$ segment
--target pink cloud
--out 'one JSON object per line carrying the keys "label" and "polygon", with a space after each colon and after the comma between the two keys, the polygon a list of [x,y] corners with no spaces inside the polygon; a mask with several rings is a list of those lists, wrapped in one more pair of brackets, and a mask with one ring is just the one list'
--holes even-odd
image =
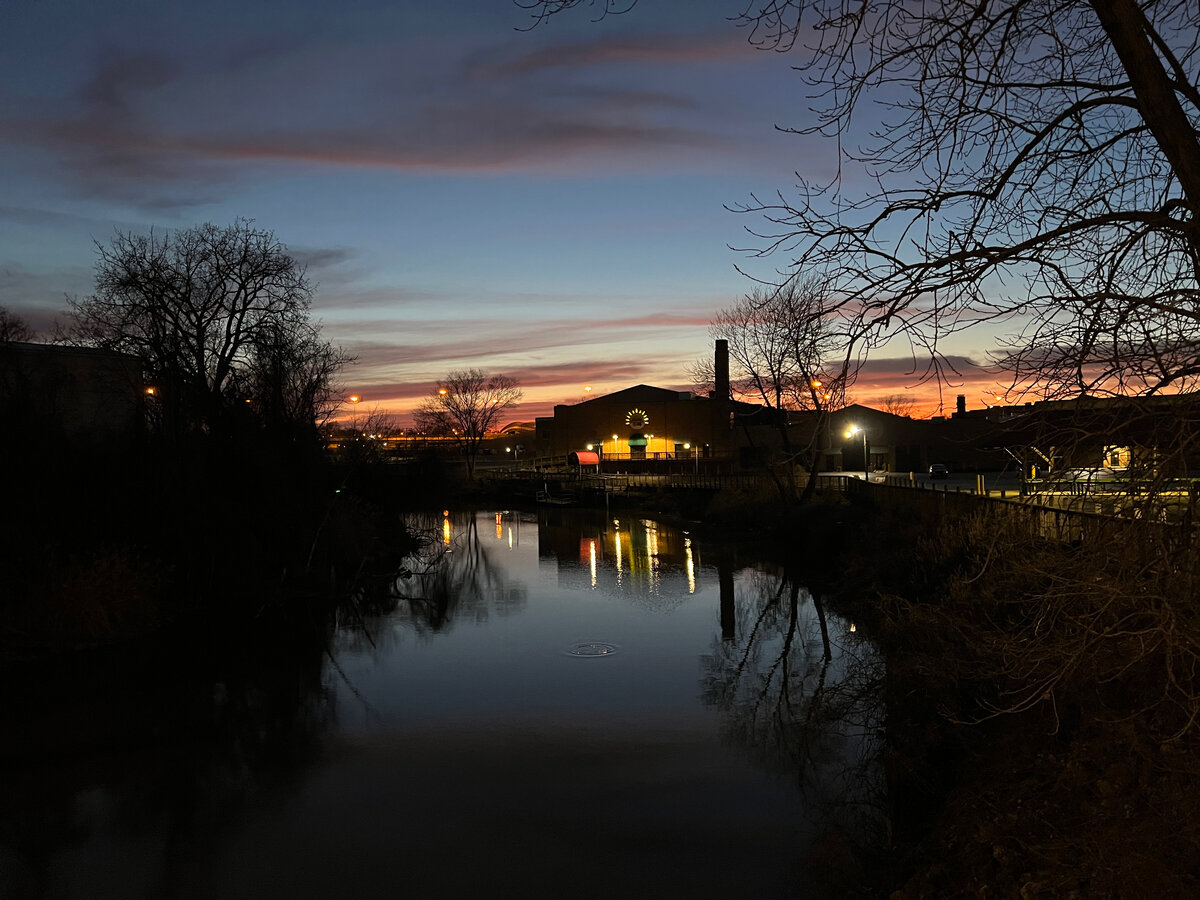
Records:
{"label": "pink cloud", "polygon": [[617,63],[648,63],[652,64],[709,63],[746,59],[754,51],[731,29],[705,33],[685,35],[663,33],[643,34],[619,34],[571,44],[553,44],[504,60],[491,61],[481,57],[469,64],[468,72],[476,78],[519,76],[554,68],[579,68]]}

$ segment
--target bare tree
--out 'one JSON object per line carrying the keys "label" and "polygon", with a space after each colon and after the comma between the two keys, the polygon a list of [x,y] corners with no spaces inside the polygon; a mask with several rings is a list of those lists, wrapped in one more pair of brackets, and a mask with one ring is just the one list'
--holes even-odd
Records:
{"label": "bare tree", "polygon": [[241,385],[253,409],[267,427],[301,438],[311,438],[340,406],[336,380],[338,373],[355,359],[340,348],[320,339],[318,327],[313,323],[299,323],[290,330],[280,325],[268,326],[254,343],[246,375]]}
{"label": "bare tree", "polygon": [[[798,193],[751,201],[738,208],[766,221],[746,251],[761,256],[787,254],[789,269],[822,271],[846,310],[884,338],[901,335],[928,356],[928,377],[938,377],[949,363],[938,351],[945,336],[983,324],[1013,329],[1012,343],[997,360],[1012,373],[1012,390],[1046,396],[1148,393],[1200,386],[1200,84],[1200,6],[1191,0],[939,0],[918,4],[895,0],[785,0],[735,4],[753,45],[792,53],[814,101],[815,123],[786,131],[835,141],[839,164],[833,181],[819,182],[801,172]],[[585,4],[582,0],[521,0],[543,18]],[[601,13],[622,11],[606,3]]]}
{"label": "bare tree", "polygon": [[188,229],[143,235],[118,232],[109,245],[97,243],[96,294],[84,300],[71,300],[70,323],[61,337],[70,342],[115,349],[142,358],[148,382],[154,386],[162,424],[170,434],[227,430],[245,419],[248,406],[264,413],[266,423],[311,423],[328,401],[332,376],[350,359],[322,340],[308,316],[312,291],[304,270],[271,231],[255,228],[251,220],[241,218],[225,228],[207,224]]}
{"label": "bare tree", "polygon": [[[786,0],[742,16],[758,42],[801,53],[800,70],[821,94],[818,124],[797,131],[845,140],[840,178],[827,186],[804,181],[799,199],[746,205],[772,222],[756,252],[786,251],[796,266],[827,262],[835,290],[881,333],[903,332],[935,354],[940,338],[982,322],[1018,322],[1013,349],[1000,360],[1013,370],[1014,387],[1049,395],[1160,390],[1200,374],[1200,241],[1200,141],[1194,124],[1200,113],[1200,6],[1179,0],[1138,4],[1135,0],[1007,0],[995,3],[881,3],[869,9],[858,2]],[[855,117],[869,115],[868,103],[880,108],[884,127],[862,137],[866,145],[851,151]],[[873,188],[854,192],[848,174],[869,171]]]}
{"label": "bare tree", "polygon": [[915,399],[912,395],[902,394],[890,394],[879,399],[882,409],[890,414],[903,417],[910,417],[915,407]]}
{"label": "bare tree", "polygon": [[0,343],[7,342],[21,342],[31,340],[34,334],[22,318],[3,307],[0,307]]}
{"label": "bare tree", "polygon": [[394,418],[376,405],[364,413],[355,405],[353,414],[350,418],[327,423],[324,430],[327,438],[337,442],[337,457],[341,462],[353,465],[383,462],[387,456],[385,449],[386,438],[397,430]]}
{"label": "bare tree", "polygon": [[[841,316],[833,299],[827,295],[820,280],[794,278],[774,287],[759,286],[728,308],[719,312],[709,330],[713,337],[728,341],[731,366],[731,387],[741,398],[759,403],[774,411],[774,419],[780,438],[783,463],[789,476],[784,496],[792,496],[791,472],[798,459],[807,463],[809,475],[802,500],[811,496],[815,481],[811,476],[818,469],[828,413],[844,405],[847,387],[852,384],[859,367],[859,337],[853,330],[856,323]],[[803,446],[794,445],[791,413],[808,412],[811,429],[803,431]]]}
{"label": "bare tree", "polygon": [[499,374],[487,374],[477,369],[451,371],[438,387],[435,393],[421,404],[413,413],[415,425],[426,433],[451,437],[462,450],[466,459],[469,475],[473,477],[475,461],[481,443],[486,434],[495,427],[502,413],[518,404],[522,396],[518,382],[511,377]]}

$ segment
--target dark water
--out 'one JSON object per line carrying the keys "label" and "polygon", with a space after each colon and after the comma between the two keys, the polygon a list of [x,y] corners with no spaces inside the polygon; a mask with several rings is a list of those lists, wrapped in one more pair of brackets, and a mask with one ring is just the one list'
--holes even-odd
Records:
{"label": "dark water", "polygon": [[737,562],[686,534],[645,520],[613,520],[566,509],[542,514],[490,513],[436,516],[419,523],[433,540],[394,583],[375,583],[329,625],[324,641],[155,673],[80,686],[81,702],[23,721],[6,757],[0,827],[0,896],[174,897],[825,897],[868,893],[870,852],[883,840],[878,753],[880,661],[854,629],[774,567]]}

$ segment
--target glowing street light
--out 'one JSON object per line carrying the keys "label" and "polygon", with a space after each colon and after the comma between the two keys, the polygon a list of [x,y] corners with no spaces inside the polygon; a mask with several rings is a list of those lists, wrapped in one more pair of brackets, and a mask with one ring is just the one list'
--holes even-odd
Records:
{"label": "glowing street light", "polygon": [[861,432],[863,438],[864,468],[864,480],[869,483],[869,455],[866,431],[858,426],[853,424],[849,426],[849,430],[845,432],[845,437],[848,439]]}

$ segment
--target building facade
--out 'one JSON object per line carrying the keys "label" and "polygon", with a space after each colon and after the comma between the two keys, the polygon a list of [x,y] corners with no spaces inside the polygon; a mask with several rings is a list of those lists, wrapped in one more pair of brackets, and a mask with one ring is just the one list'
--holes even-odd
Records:
{"label": "building facade", "polygon": [[142,365],[138,358],[95,348],[14,342],[0,344],[0,423],[8,439],[35,445],[65,442],[76,448],[122,448],[133,445],[141,433],[144,419]]}

